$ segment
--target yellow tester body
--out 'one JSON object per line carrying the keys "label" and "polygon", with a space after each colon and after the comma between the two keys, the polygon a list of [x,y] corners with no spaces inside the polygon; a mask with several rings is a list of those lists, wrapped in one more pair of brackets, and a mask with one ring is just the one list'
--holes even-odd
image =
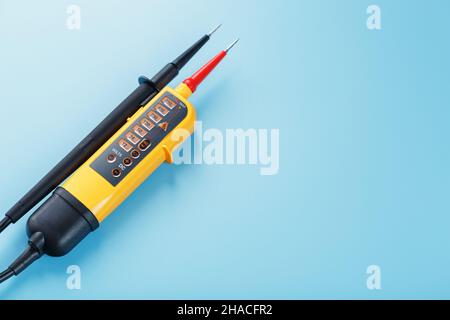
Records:
{"label": "yellow tester body", "polygon": [[188,100],[197,87],[227,54],[228,49],[221,52],[190,77],[185,80],[175,89],[165,87],[153,98],[132,115],[122,127],[113,135],[82,165],[67,179],[65,183],[56,189],[52,195],[28,220],[27,231],[30,239],[34,237],[33,243],[39,242],[46,254],[53,256],[62,256],[70,251],[108,216],[140,185],[164,162],[173,163],[172,152],[193,133],[196,114],[194,107]]}
{"label": "yellow tester body", "polygon": [[53,256],[62,256],[70,251],[108,216],[146,179],[164,162],[173,163],[172,152],[193,133],[196,114],[194,107],[187,99],[195,92],[197,87],[227,54],[227,50],[222,51],[190,77],[185,80],[175,89],[164,87],[157,95],[144,105],[82,165],[69,177],[63,185],[57,188],[52,195],[29,219],[27,225],[27,232],[30,238],[34,236],[39,240],[46,241],[42,245],[46,254]]}
{"label": "yellow tester body", "polygon": [[172,152],[193,132],[196,115],[194,107],[187,99],[192,93],[187,85],[183,83],[175,90],[167,87],[131,117],[123,127],[113,136],[82,166],[61,186],[80,202],[101,222],[110,214],[146,179],[164,162],[172,163]]}

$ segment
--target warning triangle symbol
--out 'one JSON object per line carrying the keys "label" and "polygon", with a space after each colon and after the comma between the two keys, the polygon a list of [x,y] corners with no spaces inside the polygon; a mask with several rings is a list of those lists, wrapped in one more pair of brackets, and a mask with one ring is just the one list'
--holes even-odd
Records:
{"label": "warning triangle symbol", "polygon": [[169,123],[167,122],[162,122],[164,123],[160,123],[159,126],[163,131],[167,131]]}

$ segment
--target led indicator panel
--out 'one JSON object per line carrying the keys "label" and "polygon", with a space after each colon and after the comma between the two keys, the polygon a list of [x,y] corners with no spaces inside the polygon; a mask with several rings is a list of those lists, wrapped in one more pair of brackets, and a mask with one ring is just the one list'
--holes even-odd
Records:
{"label": "led indicator panel", "polygon": [[122,135],[116,139],[116,141],[91,164],[92,168],[114,186],[124,179],[131,170],[143,160],[187,115],[187,106],[172,94],[167,92],[148,108],[141,117],[129,125]]}

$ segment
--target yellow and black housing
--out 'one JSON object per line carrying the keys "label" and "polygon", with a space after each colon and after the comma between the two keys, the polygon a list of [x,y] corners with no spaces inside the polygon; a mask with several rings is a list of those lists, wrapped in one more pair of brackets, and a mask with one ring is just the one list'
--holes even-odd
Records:
{"label": "yellow and black housing", "polygon": [[63,256],[71,250],[92,231],[110,214],[146,179],[164,162],[173,163],[172,152],[193,132],[196,114],[193,106],[187,99],[192,92],[185,84],[181,84],[176,90],[166,87],[156,96],[141,108],[88,160],[60,187],[56,189],[50,198],[40,207],[33,214],[28,221],[27,232],[29,236],[38,233],[42,233],[45,239],[44,252],[51,256]]}

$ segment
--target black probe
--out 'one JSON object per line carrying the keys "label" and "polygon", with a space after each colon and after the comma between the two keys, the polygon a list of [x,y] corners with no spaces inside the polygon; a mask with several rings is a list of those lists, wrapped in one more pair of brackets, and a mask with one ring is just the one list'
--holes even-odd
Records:
{"label": "black probe", "polygon": [[[139,86],[120,104],[87,136],[48,173],[5,214],[5,218],[0,221],[0,233],[12,223],[15,223],[42,200],[86,161],[116,132],[126,123],[127,119],[133,115],[138,109],[152,99],[162,89],[177,76],[179,72],[200,49],[207,43],[211,36],[221,25],[218,25],[209,33],[205,35],[187,50],[172,62],[168,64],[151,79],[141,76],[139,79]],[[0,282],[5,275],[0,273]]]}

